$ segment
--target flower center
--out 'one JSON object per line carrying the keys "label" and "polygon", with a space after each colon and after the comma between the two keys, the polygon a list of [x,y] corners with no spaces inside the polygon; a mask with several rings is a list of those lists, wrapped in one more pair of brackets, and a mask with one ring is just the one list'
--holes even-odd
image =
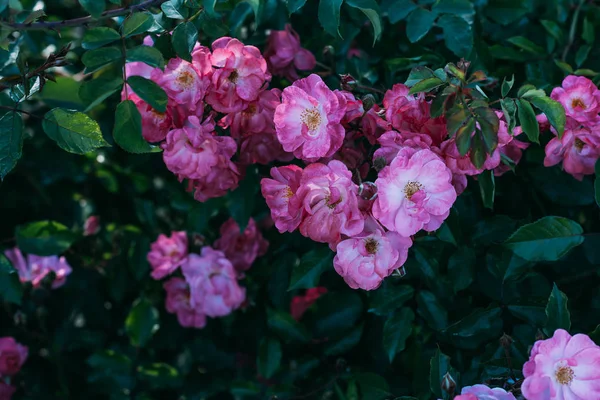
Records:
{"label": "flower center", "polygon": [[239,75],[238,71],[234,69],[230,74],[228,78],[229,81],[235,84],[237,81],[239,77]]}
{"label": "flower center", "polygon": [[258,108],[256,104],[253,103],[251,104],[242,112],[246,115],[253,115],[257,113]]}
{"label": "flower center", "polygon": [[377,252],[379,243],[374,239],[372,238],[368,238],[365,242],[365,248],[368,254],[374,254]]}
{"label": "flower center", "polygon": [[301,114],[301,120],[304,125],[306,125],[309,131],[314,131],[320,126],[322,121],[321,116],[319,112],[315,107],[311,109],[305,109]]}
{"label": "flower center", "polygon": [[334,209],[338,203],[339,204],[342,200],[341,196],[337,201],[336,201],[332,203],[330,202],[331,200],[329,196],[326,199],[326,204],[330,209]]}
{"label": "flower center", "polygon": [[177,76],[176,81],[178,85],[181,89],[190,89],[193,85],[194,81],[194,77],[192,73],[189,71],[183,71]]}
{"label": "flower center", "polygon": [[585,144],[581,139],[577,138],[576,138],[574,142],[574,145],[577,150],[581,151],[583,148]]}
{"label": "flower center", "polygon": [[283,190],[283,198],[287,199],[291,198],[294,194],[290,187],[288,186],[284,189]]}
{"label": "flower center", "polygon": [[581,100],[583,99],[578,98],[574,98],[573,100],[572,98],[572,105],[571,103],[572,108],[576,108],[579,107],[583,109],[585,109],[586,108],[585,103]]}
{"label": "flower center", "polygon": [[403,190],[405,194],[405,197],[409,200],[411,200],[412,196],[416,193],[422,188],[422,184],[418,182],[411,181],[406,184]]}
{"label": "flower center", "polygon": [[563,385],[568,385],[573,381],[574,377],[574,371],[568,366],[561,366],[556,370],[555,374],[557,382]]}

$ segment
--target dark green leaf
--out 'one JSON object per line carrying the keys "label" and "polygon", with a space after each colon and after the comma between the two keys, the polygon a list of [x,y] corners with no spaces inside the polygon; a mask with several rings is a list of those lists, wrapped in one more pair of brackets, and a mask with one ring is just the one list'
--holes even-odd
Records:
{"label": "dark green leaf", "polygon": [[541,20],[540,22],[546,30],[557,42],[562,43],[562,42],[564,38],[564,34],[562,29],[555,21],[547,20]]}
{"label": "dark green leaf", "polygon": [[144,153],[160,151],[158,147],[152,146],[142,138],[142,134],[141,115],[132,100],[127,100],[122,102],[117,106],[115,118],[115,124],[113,132],[113,136],[116,143],[124,150],[131,153]]}
{"label": "dark green leaf", "polygon": [[171,0],[166,2],[161,5],[161,9],[166,17],[173,19],[181,19],[181,20],[185,19],[187,13],[183,5],[183,0]]}
{"label": "dark green leaf", "polygon": [[272,377],[280,366],[282,355],[281,344],[277,339],[266,337],[260,342],[257,359],[257,367],[260,375],[268,379]]}
{"label": "dark green leaf", "polygon": [[487,151],[491,154],[496,149],[498,142],[499,119],[495,111],[488,107],[478,107],[473,111],[476,115],[476,119],[479,124]]}
{"label": "dark green leaf", "polygon": [[82,154],[92,151],[98,148],[110,146],[104,139],[100,130],[98,123],[90,118],[84,113],[56,108],[47,113],[44,118],[42,125],[45,132],[62,149],[71,153]]}
{"label": "dark green leaf", "polygon": [[568,299],[566,295],[558,289],[558,287],[554,283],[552,291],[549,297],[546,309],[547,321],[544,331],[548,336],[552,336],[557,329],[563,329],[569,332],[571,325],[570,313],[568,309]]}
{"label": "dark green leaf", "polygon": [[528,99],[533,105],[541,111],[547,116],[550,123],[556,130],[559,137],[562,137],[565,128],[566,122],[566,118],[565,111],[562,105],[558,102],[548,97],[544,96],[545,97],[533,97]]}
{"label": "dark green leaf", "polygon": [[522,0],[490,0],[485,9],[486,15],[496,22],[503,25],[507,25],[518,20],[524,16],[528,12]]}
{"label": "dark green leaf", "polygon": [[339,30],[340,18],[340,10],[343,0],[320,0],[318,8],[318,19],[321,25],[327,33],[335,37],[341,37]]}
{"label": "dark green leaf", "polygon": [[577,67],[580,67],[587,59],[589,54],[592,47],[589,45],[582,45],[578,50],[576,54],[575,60]]}
{"label": "dark green leaf", "polygon": [[496,307],[485,310],[481,309],[475,311],[471,314],[463,319],[449,326],[449,327],[442,332],[451,343],[460,348],[473,350],[479,348],[484,343],[490,340],[499,338],[501,335],[503,324],[501,316],[502,310]]}
{"label": "dark green leaf", "polygon": [[469,0],[438,0],[434,5],[432,9],[440,14],[443,13],[456,15],[461,16],[468,16],[474,14],[474,8],[472,2]]}
{"label": "dark green leaf", "polygon": [[456,132],[456,144],[460,155],[463,156],[467,154],[470,148],[474,129],[475,129],[475,120],[469,116],[466,121]]}
{"label": "dark green leaf", "polygon": [[494,201],[495,193],[495,182],[494,177],[493,170],[487,170],[478,175],[478,181],[481,195],[484,206],[485,207],[493,210]]}
{"label": "dark green leaf", "polygon": [[174,49],[178,56],[187,61],[191,61],[191,53],[197,41],[198,35],[198,31],[195,25],[191,22],[187,22],[178,24],[174,31],[172,37],[172,44]]}
{"label": "dark green leaf", "polygon": [[444,35],[444,40],[447,48],[453,52],[458,57],[468,57],[471,52],[473,45],[473,33],[470,25],[466,20],[459,16],[446,14],[440,17],[437,22],[439,26],[443,29]]}
{"label": "dark green leaf", "polygon": [[241,232],[245,231],[251,217],[252,217],[256,202],[257,195],[259,195],[260,177],[256,167],[249,167],[246,171],[246,176],[241,182],[238,188],[228,194],[227,207],[231,215],[237,223]]}
{"label": "dark green leaf", "polygon": [[471,120],[471,116],[467,117],[467,113],[465,109],[461,107],[456,107],[452,109],[446,114],[447,122],[448,136],[452,137],[456,134],[457,130],[468,123],[469,123],[468,119]]}
{"label": "dark green leaf", "polygon": [[180,382],[180,375],[177,369],[165,363],[153,363],[138,367],[137,371],[140,378],[155,388],[166,388],[177,387]]}
{"label": "dark green leaf", "polygon": [[21,283],[16,269],[11,264],[7,258],[0,251],[0,299],[6,302],[20,305],[23,294],[23,287]]}
{"label": "dark green leaf", "polygon": [[8,173],[13,169],[22,155],[23,137],[23,124],[21,115],[17,112],[9,112],[0,117],[0,180],[3,180]]}
{"label": "dark green leaf", "polygon": [[428,68],[423,66],[419,66],[412,69],[405,83],[406,86],[411,87],[423,80],[434,77],[434,71]]}
{"label": "dark green leaf", "polygon": [[412,0],[390,0],[382,2],[381,6],[382,12],[387,13],[389,19],[391,24],[395,24],[400,21],[406,18],[409,13],[418,7]]}
{"label": "dark green leaf", "polygon": [[268,325],[270,329],[281,337],[284,341],[298,341],[303,343],[309,341],[310,336],[304,327],[293,319],[291,315],[285,312],[274,310],[267,310],[268,320]]}
{"label": "dark green leaf", "polygon": [[84,9],[95,18],[98,18],[105,10],[106,5],[105,0],[79,0],[79,2]]}
{"label": "dark green leaf", "polygon": [[472,139],[472,142],[470,155],[470,159],[476,168],[481,169],[487,157],[487,150],[484,142],[482,138],[483,135],[479,129],[476,129],[476,132]]}
{"label": "dark green leaf", "polygon": [[287,8],[290,15],[298,11],[305,5],[306,1],[307,0],[287,0]]}
{"label": "dark green leaf", "polygon": [[335,336],[354,326],[362,314],[363,308],[362,302],[360,296],[354,292],[331,292],[321,297],[317,302],[317,308],[315,312],[315,322],[313,332],[315,337],[330,337]]}
{"label": "dark green leaf", "polygon": [[119,33],[113,29],[106,27],[97,27],[86,30],[82,42],[82,47],[87,50],[92,50],[113,42],[119,40],[121,37]]}
{"label": "dark green leaf", "polygon": [[447,327],[448,321],[448,314],[442,303],[440,301],[432,292],[423,290],[417,294],[418,312],[426,321],[430,327],[436,330],[441,330]]}
{"label": "dark green leaf", "polygon": [[348,333],[344,334],[340,339],[328,343],[324,350],[324,354],[331,356],[336,355],[340,355],[346,353],[356,346],[359,342],[361,338],[363,330],[363,324],[351,329]]}
{"label": "dark green leaf", "polygon": [[116,92],[122,89],[123,85],[123,81],[120,76],[114,77],[106,77],[100,76],[100,77],[87,81],[83,82],[79,89],[79,96],[82,101],[88,105],[87,110],[91,109],[102,103],[107,98]]}
{"label": "dark green leaf", "polygon": [[40,221],[21,225],[16,228],[15,233],[17,244],[20,250],[26,253],[42,256],[50,256],[60,254],[69,249],[76,239],[76,235],[65,226],[57,222],[51,221]]}
{"label": "dark green leaf", "polygon": [[332,268],[332,262],[334,253],[327,247],[322,247],[308,252],[303,255],[299,264],[293,266],[292,273],[288,290],[307,288],[312,288],[318,286],[319,280],[322,273]]}
{"label": "dark green leaf", "polygon": [[154,22],[154,18],[152,16],[149,12],[137,12],[130,15],[124,22],[122,28],[122,32],[124,37],[128,37],[146,32],[151,28]]}
{"label": "dark green leaf", "polygon": [[524,37],[520,36],[516,36],[507,39],[508,42],[528,52],[536,55],[540,55],[545,54],[544,48],[534,43],[530,40]]}
{"label": "dark green leaf", "polygon": [[159,328],[159,316],[158,312],[149,301],[143,298],[141,298],[135,301],[130,312],[125,321],[125,329],[130,339],[132,345],[136,347],[144,347]]}
{"label": "dark green leaf", "polygon": [[545,311],[545,307],[547,303],[547,299],[539,298],[521,298],[513,301],[508,305],[508,309],[514,316],[523,320],[534,326],[542,328],[546,324],[547,318]]}
{"label": "dark green leaf", "polygon": [[524,133],[528,136],[529,140],[535,143],[539,143],[539,125],[536,119],[536,116],[530,103],[523,99],[517,99],[516,101],[518,109],[518,113],[519,121]]}
{"label": "dark green leaf", "polygon": [[136,47],[127,50],[126,57],[127,62],[135,62],[137,61],[145,63],[150,66],[163,69],[165,62],[162,53],[157,49],[153,47],[147,46],[140,46]]}
{"label": "dark green leaf", "polygon": [[405,347],[405,343],[412,331],[412,323],[415,317],[413,312],[409,307],[404,307],[386,320],[383,330],[383,346],[388,356],[390,363],[392,363],[397,353],[403,351]]}
{"label": "dark green leaf", "polygon": [[104,47],[88,51],[82,55],[82,61],[86,68],[84,73],[90,73],[95,71],[107,65],[119,60],[122,60],[122,54],[120,49],[116,47]]}
{"label": "dark green leaf", "polygon": [[559,60],[554,60],[555,64],[562,70],[568,74],[572,74],[574,71],[572,67],[567,63]]}
{"label": "dark green leaf", "polygon": [[582,37],[588,45],[593,45],[595,40],[595,28],[593,23],[587,18],[585,18],[583,22],[583,28]]}
{"label": "dark green leaf", "polygon": [[513,131],[516,125],[517,118],[516,120],[517,107],[514,99],[509,98],[501,100],[501,106],[503,113],[507,126],[509,134],[513,135]]}
{"label": "dark green leaf", "polygon": [[369,20],[373,28],[374,32],[374,36],[373,45],[380,38],[382,30],[382,26],[381,21],[379,7],[375,0],[346,0],[345,2],[350,6],[358,9],[362,11],[366,16]]}
{"label": "dark green leaf", "polygon": [[437,17],[437,13],[428,10],[424,8],[417,8],[408,15],[406,29],[407,36],[410,42],[414,43],[420,40],[428,33]]}
{"label": "dark green leaf", "polygon": [[473,282],[476,262],[476,256],[475,252],[471,247],[461,246],[451,255],[448,261],[448,271],[455,293],[468,287]]}
{"label": "dark green leaf", "polygon": [[563,217],[547,216],[536,221],[536,222],[522,226],[505,241],[505,246],[509,248],[517,255],[528,261],[555,261],[561,258],[573,248],[582,243],[584,239],[581,235],[583,231],[580,225],[573,221]]}
{"label": "dark green leaf", "polygon": [[389,397],[391,393],[389,391],[389,386],[384,378],[380,376],[373,373],[356,373],[354,375],[360,389],[362,395],[361,399],[377,400],[381,400],[385,399]]}
{"label": "dark green leaf", "polygon": [[140,76],[130,76],[127,81],[127,82],[138,96],[156,110],[161,113],[166,112],[168,97],[165,91],[157,84],[153,81]]}
{"label": "dark green leaf", "polygon": [[430,385],[430,389],[436,398],[443,398],[444,396],[441,385],[443,377],[449,372],[450,368],[450,357],[442,353],[438,347],[435,353],[430,362],[430,373],[429,377]]}
{"label": "dark green leaf", "polygon": [[414,293],[412,286],[406,285],[395,285],[386,280],[384,280],[381,286],[376,291],[370,292],[369,303],[369,307],[368,311],[381,316],[386,316],[401,306],[407,301],[411,299]]}
{"label": "dark green leaf", "polygon": [[131,360],[124,354],[110,350],[104,350],[104,351],[96,353],[87,359],[87,364],[91,367],[91,371],[87,379],[89,383],[104,383],[108,381],[109,384],[124,389],[131,389],[135,383],[133,376],[131,376]]}
{"label": "dark green leaf", "polygon": [[410,88],[409,94],[414,94],[422,92],[428,92],[437,87],[438,87],[445,83],[437,77],[432,77],[423,80],[417,83]]}
{"label": "dark green leaf", "polygon": [[507,77],[504,78],[501,89],[502,94],[501,92],[503,98],[506,97],[512,88],[514,84],[514,74],[513,74],[510,81],[505,78]]}

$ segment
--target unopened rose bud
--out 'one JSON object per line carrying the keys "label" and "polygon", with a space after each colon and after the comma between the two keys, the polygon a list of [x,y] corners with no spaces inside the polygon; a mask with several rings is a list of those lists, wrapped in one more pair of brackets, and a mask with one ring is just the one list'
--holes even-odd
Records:
{"label": "unopened rose bud", "polygon": [[452,376],[448,373],[446,373],[442,379],[441,384],[441,388],[446,392],[452,395],[455,391],[456,387],[456,382]]}
{"label": "unopened rose bud", "polygon": [[363,104],[363,108],[365,112],[368,112],[376,103],[375,97],[371,94],[366,94],[368,95],[363,96],[361,100]]}
{"label": "unopened rose bud", "polygon": [[356,79],[349,74],[341,74],[340,77],[340,86],[342,90],[351,91],[355,90],[356,89],[357,83]]}
{"label": "unopened rose bud", "polygon": [[374,182],[365,181],[360,184],[359,187],[358,195],[363,199],[368,201],[375,200],[377,196],[377,187]]}
{"label": "unopened rose bud", "polygon": [[100,221],[99,217],[94,215],[87,218],[84,224],[84,236],[90,236],[95,234],[99,231],[100,227]]}

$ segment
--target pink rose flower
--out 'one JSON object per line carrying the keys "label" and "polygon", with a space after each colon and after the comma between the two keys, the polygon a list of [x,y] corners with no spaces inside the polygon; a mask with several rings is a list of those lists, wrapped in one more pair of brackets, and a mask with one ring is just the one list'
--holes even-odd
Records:
{"label": "pink rose flower", "polygon": [[175,272],[186,260],[188,253],[188,241],[186,231],[172,231],[170,238],[163,234],[159,235],[156,241],[151,244],[151,249],[147,256],[147,259],[152,269],[151,275],[154,280],[159,280]]}
{"label": "pink rose flower", "polygon": [[16,390],[16,388],[8,384],[1,381],[0,382],[0,400],[11,400],[12,395],[13,395]]}
{"label": "pink rose flower", "polygon": [[450,209],[457,197],[456,191],[452,185],[452,173],[440,158],[431,151],[426,149],[417,151],[409,148],[403,148],[390,165],[381,170],[375,183],[378,189],[378,196],[373,205],[373,216],[379,220],[386,228],[407,237],[416,233],[421,229],[432,231],[437,229],[448,215]]}
{"label": "pink rose flower", "polygon": [[545,153],[544,166],[549,167],[562,162],[563,169],[577,179],[582,180],[584,175],[593,174],[596,161],[600,158],[600,136],[597,132],[597,129],[587,127],[570,118],[567,120],[567,127],[561,139],[559,139],[554,130],[551,131],[556,135],[546,146]]}
{"label": "pink rose flower", "polygon": [[346,104],[343,96],[337,97],[326,85],[318,75],[313,74],[306,78],[298,80],[291,86],[284,89],[282,96],[282,104],[278,105],[275,111],[274,119],[277,135],[285,151],[293,152],[296,157],[308,161],[315,161],[320,158],[332,156],[342,145],[345,133],[344,129],[340,122],[345,114]]}
{"label": "pink rose flower", "polygon": [[305,212],[301,209],[290,210],[289,205],[290,200],[297,192],[303,172],[302,168],[295,165],[289,165],[281,167],[273,167],[270,172],[273,179],[265,178],[261,179],[261,191],[271,212],[271,216],[276,226],[280,233],[286,232],[293,232],[299,225]]}
{"label": "pink rose flower", "polygon": [[290,313],[293,318],[298,322],[304,314],[316,301],[320,297],[327,292],[327,288],[323,287],[308,288],[303,296],[293,296],[290,306]]}
{"label": "pink rose flower", "polygon": [[583,123],[590,122],[597,122],[600,109],[600,91],[592,81],[586,77],[569,75],[562,81],[562,87],[554,88],[551,94],[551,98],[560,102],[565,109],[566,115],[571,117],[578,121]]}
{"label": "pink rose flower", "polygon": [[211,62],[215,69],[212,75],[212,87],[205,100],[216,110],[223,113],[239,112],[245,108],[248,102],[254,101],[258,96],[265,83],[270,81],[271,77],[267,70],[267,65],[259,50],[253,46],[246,46],[238,40],[227,37],[223,37],[212,43],[213,52],[211,56]]}
{"label": "pink rose flower", "polygon": [[146,141],[153,143],[163,141],[166,137],[172,125],[171,113],[169,109],[163,113],[159,112],[153,108],[147,103],[138,98],[133,100],[142,118],[142,135]]}
{"label": "pink rose flower", "polygon": [[15,248],[8,250],[4,253],[18,272],[21,283],[30,282],[34,288],[38,288],[45,277],[51,272],[55,272],[55,278],[52,284],[53,289],[60,288],[66,281],[66,277],[73,271],[64,257],[52,256],[46,256],[46,257],[29,254],[26,260],[19,249]]}
{"label": "pink rose flower", "polygon": [[532,350],[530,358],[523,368],[524,381],[521,388],[523,396],[529,400],[547,400],[570,399],[593,400],[600,398],[600,348],[587,335],[579,334],[572,336],[561,328],[554,332],[553,337],[546,340],[536,342]]}
{"label": "pink rose flower", "polygon": [[367,112],[366,112],[361,120],[361,129],[366,138],[368,139],[369,143],[373,145],[377,143],[377,139],[385,132],[391,130],[392,128],[391,124],[386,121],[383,117],[385,114],[385,110],[381,110],[379,106],[376,104]]}
{"label": "pink rose flower", "polygon": [[211,317],[225,316],[241,306],[246,297],[245,289],[238,285],[236,273],[230,261],[225,256],[223,252],[204,246],[201,251],[201,255],[191,254],[182,266],[182,271],[186,280],[190,286],[191,297],[190,303],[193,308]]}
{"label": "pink rose flower", "polygon": [[497,148],[491,155],[488,155],[482,167],[478,168],[474,165],[470,158],[470,150],[463,156],[461,156],[458,149],[454,138],[445,141],[441,144],[440,151],[436,151],[444,160],[449,169],[455,174],[472,176],[481,174],[485,170],[490,170],[499,166],[501,161],[500,153]]}
{"label": "pink rose flower", "polygon": [[89,217],[85,220],[84,227],[84,236],[88,236],[95,235],[100,229],[100,220],[99,216],[93,215]]}
{"label": "pink rose flower", "polygon": [[421,132],[424,125],[431,119],[430,114],[430,105],[425,101],[425,97],[422,92],[416,96],[407,94],[410,89],[406,86],[402,84],[395,84],[392,88],[385,93],[383,104],[386,111],[386,119],[396,130],[407,131],[417,133]]}
{"label": "pink rose flower", "polygon": [[[349,170],[353,171],[362,166],[368,153],[364,145],[360,140],[360,132],[355,130],[347,130],[344,141],[342,146],[332,157],[319,160],[319,162],[325,164],[332,160],[338,160],[344,163]],[[365,177],[361,173],[361,177]]]}
{"label": "pink rose flower", "polygon": [[478,384],[478,385],[463,387],[461,395],[455,397],[454,400],[516,400],[515,396],[511,393],[507,392],[503,389],[499,388],[490,388],[486,385]]}
{"label": "pink rose flower", "polygon": [[385,232],[371,217],[366,224],[368,228],[361,234],[341,241],[336,248],[337,253],[333,261],[334,267],[337,273],[344,278],[345,282],[353,289],[373,290],[379,287],[384,279],[404,264],[408,256],[408,249],[412,244],[412,239],[404,237],[395,232]]}
{"label": "pink rose flower", "polygon": [[313,54],[309,51],[301,47],[299,36],[288,23],[282,31],[272,30],[267,40],[267,46],[265,50],[264,55],[269,65],[271,72],[275,75],[282,76],[291,81],[298,80],[298,75],[296,69],[301,70],[312,70],[316,65],[316,60]]}
{"label": "pink rose flower", "polygon": [[383,158],[388,166],[402,148],[407,147],[417,150],[422,149],[429,149],[432,144],[432,140],[430,136],[424,134],[409,132],[404,132],[388,131],[379,137],[378,141],[381,146],[373,155],[373,159]]}
{"label": "pink rose flower", "polygon": [[240,173],[237,166],[226,156],[220,155],[216,166],[211,169],[208,175],[198,179],[190,180],[188,184],[188,191],[194,191],[194,200],[204,202],[212,198],[216,198],[224,196],[230,190],[235,189],[238,185],[240,177]]}
{"label": "pink rose flower", "polygon": [[163,72],[158,69],[154,70],[152,74],[152,80],[162,87],[173,102],[177,104],[186,105],[188,109],[193,111],[200,100],[204,98],[207,89],[210,84],[210,78],[207,76],[202,76],[198,70],[190,63],[177,57],[169,61]]}
{"label": "pink rose flower", "polygon": [[358,99],[350,92],[343,90],[334,90],[334,92],[338,97],[344,97],[339,101],[342,103],[346,103],[346,108],[344,116],[341,120],[342,124],[347,124],[357,119],[362,118],[365,112],[362,101]]}
{"label": "pink rose flower", "polygon": [[242,138],[240,144],[240,149],[239,162],[244,165],[257,164],[267,165],[274,161],[290,162],[294,158],[292,154],[284,151],[274,132],[263,132],[261,133],[254,133]]}
{"label": "pink rose flower", "polygon": [[311,164],[304,169],[300,184],[295,194],[290,200],[289,207],[291,215],[296,215],[302,209],[305,213],[299,227],[301,234],[315,241],[329,244],[332,249],[340,242],[342,234],[349,236],[353,236],[360,233],[364,227],[364,218],[358,206],[357,192],[359,187],[352,181],[352,174],[342,162],[334,160],[325,165],[320,163]]}
{"label": "pink rose flower", "polygon": [[206,315],[192,307],[190,303],[190,289],[188,284],[184,279],[175,277],[170,279],[163,284],[163,286],[167,293],[165,303],[166,309],[169,313],[176,314],[179,324],[184,327],[204,328],[206,324]]}
{"label": "pink rose flower", "polygon": [[0,339],[0,376],[12,376],[19,372],[21,368],[28,356],[28,348],[16,342],[13,337],[4,337]]}
{"label": "pink rose flower", "polygon": [[232,137],[238,138],[255,133],[271,132],[275,133],[275,128],[273,120],[276,107],[281,103],[281,91],[278,89],[272,89],[261,92],[256,100],[248,104],[248,107],[242,111],[229,114],[218,123],[224,128],[229,128]]}
{"label": "pink rose flower", "polygon": [[240,232],[240,227],[232,217],[221,226],[220,231],[221,237],[214,242],[214,247],[219,250],[223,251],[226,257],[230,260],[234,267],[239,273],[248,270],[257,257],[265,254],[268,247],[268,243],[264,238],[258,229],[255,221],[251,217],[244,232]]}

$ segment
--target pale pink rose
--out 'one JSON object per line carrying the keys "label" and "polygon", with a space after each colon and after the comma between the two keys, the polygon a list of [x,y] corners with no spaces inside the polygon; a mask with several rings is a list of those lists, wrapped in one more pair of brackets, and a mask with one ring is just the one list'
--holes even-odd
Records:
{"label": "pale pink rose", "polygon": [[243,110],[249,102],[256,100],[260,92],[271,77],[267,70],[267,65],[259,50],[253,46],[246,46],[238,40],[227,37],[223,37],[212,43],[211,62],[214,68],[212,76],[212,87],[205,100],[216,110],[223,113],[239,112]]}
{"label": "pale pink rose", "polygon": [[226,156],[220,155],[217,164],[210,170],[209,174],[199,179],[189,180],[188,187],[188,191],[194,191],[194,200],[204,202],[212,198],[222,197],[230,190],[237,188],[240,178],[240,172],[235,164]]}
{"label": "pale pink rose", "polygon": [[190,289],[188,283],[182,278],[175,277],[170,279],[163,284],[163,287],[167,293],[165,301],[166,310],[170,313],[176,314],[179,324],[184,327],[204,328],[206,324],[206,315],[192,307],[190,303]]}
{"label": "pale pink rose", "polygon": [[201,255],[191,253],[187,261],[182,267],[182,271],[186,280],[190,286],[191,298],[190,303],[193,308],[211,317],[225,316],[241,306],[246,297],[245,289],[238,285],[236,272],[231,263],[222,252],[206,246],[201,249]]}
{"label": "pale pink rose", "polygon": [[336,248],[337,253],[333,262],[336,272],[343,277],[346,283],[353,289],[373,290],[379,287],[384,279],[405,263],[408,255],[408,249],[412,244],[412,239],[404,237],[395,232],[385,232],[371,217],[365,225],[369,225],[361,234],[341,241]]}
{"label": "pale pink rose", "polygon": [[28,356],[28,348],[16,342],[16,340],[12,337],[2,337],[0,340],[0,376],[12,376],[19,372],[21,368]]}
{"label": "pale pink rose", "polygon": [[185,231],[172,231],[170,238],[163,234],[159,235],[156,241],[152,243],[150,251],[147,255],[147,259],[152,269],[151,275],[153,279],[159,280],[175,272],[186,260],[188,253],[188,239]]}
{"label": "pale pink rose", "polygon": [[[276,226],[280,233],[286,232],[293,232],[299,225],[305,212],[301,209],[289,210],[289,204],[290,200],[297,192],[303,172],[302,168],[295,165],[289,165],[281,167],[273,167],[270,172],[273,179],[265,178],[261,179],[261,191],[271,212],[271,216]],[[289,213],[293,210],[293,214]]]}
{"label": "pale pink rose", "polygon": [[52,284],[53,289],[60,288],[66,281],[66,277],[73,271],[64,257],[54,256],[40,256],[29,254],[25,260],[19,248],[15,248],[5,251],[5,255],[11,262],[17,271],[21,282],[31,282],[34,288],[39,287],[43,279],[53,271],[55,274],[55,278]]}
{"label": "pale pink rose", "polygon": [[16,389],[15,387],[1,381],[0,382],[0,400],[10,400]]}
{"label": "pale pink rose", "polygon": [[159,112],[153,108],[147,103],[140,99],[137,98],[133,100],[142,118],[142,135],[146,141],[153,143],[163,141],[166,137],[172,125],[171,113],[169,109],[163,113]]}
{"label": "pale pink rose", "polygon": [[361,120],[361,129],[363,133],[370,143],[373,145],[377,143],[377,139],[385,132],[391,130],[392,128],[391,124],[382,117],[385,116],[385,110],[381,110],[379,106],[376,104],[365,114]]}
{"label": "pale pink rose", "polygon": [[292,85],[284,89],[282,96],[282,104],[277,106],[274,117],[277,136],[285,151],[293,152],[296,157],[308,161],[315,161],[320,158],[332,156],[341,146],[346,132],[340,122],[344,115],[346,106],[344,96],[338,97],[326,85],[318,75],[313,74],[306,78],[298,80]]}
{"label": "pale pink rose", "polygon": [[593,400],[600,399],[600,349],[586,334],[578,334],[573,336],[561,329],[557,329],[551,339],[536,342],[532,350],[530,358],[523,368],[524,381],[521,388],[522,393],[527,400],[557,400],[570,399]]}
{"label": "pale pink rose", "polygon": [[362,101],[358,99],[350,92],[343,90],[337,90],[337,89],[333,92],[339,97],[344,97],[339,101],[346,104],[346,108],[344,116],[341,120],[342,124],[347,124],[357,119],[362,118],[365,112]]}
{"label": "pale pink rose", "polygon": [[516,400],[515,396],[512,393],[508,392],[501,388],[491,388],[485,385],[480,384],[476,385],[464,387],[463,388],[460,396],[455,397],[455,399],[464,400]]}
{"label": "pale pink rose", "polygon": [[600,91],[590,79],[582,76],[569,75],[562,81],[562,87],[554,88],[551,94],[552,99],[559,101],[563,106],[567,115],[582,123],[591,122],[598,123],[598,114],[600,110]]}
{"label": "pale pink rose", "polygon": [[168,169],[179,177],[187,179],[201,179],[209,175],[214,168],[219,164],[222,157],[231,158],[237,150],[236,142],[229,136],[216,136],[214,131],[215,127],[214,123],[210,117],[201,124],[196,117],[190,117],[187,125],[180,129],[176,129],[169,132],[165,142],[160,146],[164,149],[163,158]]}
{"label": "pale pink rose", "polygon": [[421,131],[424,125],[431,119],[430,114],[430,105],[425,101],[425,97],[423,93],[416,95],[408,95],[410,89],[406,86],[402,84],[395,84],[392,89],[387,91],[384,96],[383,104],[386,111],[386,120],[397,130],[413,132],[417,133]]}
{"label": "pale pink rose", "polygon": [[270,71],[275,75],[282,76],[291,81],[298,80],[298,75],[296,69],[301,70],[312,70],[316,65],[316,60],[313,54],[309,51],[301,47],[299,36],[288,23],[283,31],[272,30],[267,40],[267,46],[265,50],[264,55],[269,65]]}
{"label": "pale pink rose", "polygon": [[353,236],[360,233],[364,226],[364,218],[358,207],[358,200],[357,195],[358,187],[352,180],[352,174],[342,162],[334,160],[325,165],[318,163],[308,165],[303,172],[299,187],[289,203],[290,214],[295,216],[299,212],[305,212],[299,227],[301,234],[315,241],[329,244],[332,249],[341,241],[341,235]]}
{"label": "pale pink rose", "polygon": [[93,216],[88,217],[84,223],[84,231],[83,235],[85,236],[89,236],[94,235],[99,232],[100,228],[100,220],[99,216],[95,215],[91,215]]}
{"label": "pale pink rose", "polygon": [[327,292],[327,288],[323,287],[308,288],[303,296],[294,296],[290,304],[290,313],[293,318],[297,321],[301,319],[304,314],[316,301],[320,297]]}
{"label": "pale pink rose", "polygon": [[385,133],[378,138],[378,142],[382,146],[373,153],[373,159],[383,158],[388,166],[396,156],[400,149],[407,147],[417,150],[422,149],[429,149],[432,144],[432,140],[430,136],[424,134],[409,132],[399,132],[391,130]]}
{"label": "pale pink rose", "polygon": [[204,97],[210,82],[210,77],[201,75],[199,71],[190,63],[177,57],[169,61],[163,72],[158,69],[153,71],[151,79],[164,89],[170,99],[177,104],[186,105],[192,112],[195,108],[197,103]]}
{"label": "pale pink rose", "polygon": [[414,149],[404,148],[398,154],[391,164],[380,171],[375,183],[378,189],[378,196],[373,205],[373,216],[379,220],[386,228],[407,237],[423,229],[430,231],[437,229],[448,215],[450,209],[457,197],[456,191],[452,185],[452,173],[440,158],[430,150],[425,149],[414,152]]}
{"label": "pale pink rose", "polygon": [[232,217],[221,226],[220,231],[221,237],[214,242],[214,246],[217,250],[221,250],[230,261],[238,272],[242,272],[249,269],[256,258],[265,254],[269,244],[264,238],[258,229],[255,221],[251,217],[244,232],[240,232],[240,227]]}
{"label": "pale pink rose", "polygon": [[556,136],[546,145],[545,152],[544,166],[549,167],[562,162],[563,169],[577,179],[582,180],[584,175],[593,174],[596,161],[600,158],[600,136],[597,129],[585,126],[568,117],[567,126],[563,135],[559,140],[553,128],[552,131]]}

